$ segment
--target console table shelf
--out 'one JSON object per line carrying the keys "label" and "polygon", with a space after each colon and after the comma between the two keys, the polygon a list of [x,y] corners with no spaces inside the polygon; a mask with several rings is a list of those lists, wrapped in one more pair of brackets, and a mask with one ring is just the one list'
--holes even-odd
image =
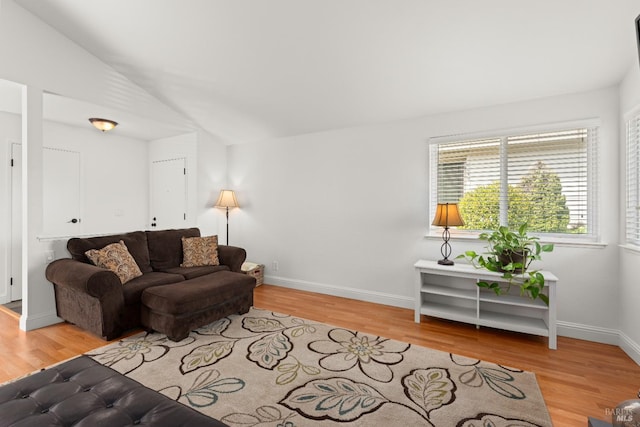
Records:
{"label": "console table shelf", "polygon": [[415,263],[418,280],[416,286],[415,322],[419,323],[422,315],[426,315],[483,326],[496,328],[548,337],[549,348],[556,349],[557,345],[556,316],[556,289],[557,277],[548,271],[543,271],[545,278],[545,287],[544,292],[549,298],[549,307],[539,299],[533,300],[526,296],[521,296],[519,287],[513,286],[509,294],[497,296],[493,291],[476,286],[478,281],[505,282],[501,274],[479,269],[467,264],[458,264],[451,266],[439,265],[436,261],[420,260]]}

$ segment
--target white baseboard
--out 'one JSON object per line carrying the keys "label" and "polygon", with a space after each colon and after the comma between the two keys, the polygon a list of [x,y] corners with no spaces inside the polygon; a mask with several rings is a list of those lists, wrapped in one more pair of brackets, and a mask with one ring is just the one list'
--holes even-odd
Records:
{"label": "white baseboard", "polygon": [[405,297],[392,294],[347,287],[325,284],[321,283],[290,279],[276,276],[265,276],[264,282],[270,284],[288,288],[313,292],[358,300],[399,307],[414,309],[414,299],[409,297]]}
{"label": "white baseboard", "polygon": [[596,342],[614,345],[619,345],[620,339],[620,331],[615,329],[603,328],[594,326],[562,321],[557,321],[557,327],[558,335],[573,338]]}
{"label": "white baseboard", "polygon": [[620,340],[619,345],[622,350],[640,366],[640,345],[632,340],[632,339],[622,332],[620,332]]}
{"label": "white baseboard", "polygon": [[21,330],[28,331],[63,322],[63,319],[59,318],[56,314],[56,312],[51,312],[47,313],[40,313],[36,315],[28,316],[24,314],[21,315],[19,325]]}
{"label": "white baseboard", "polygon": [[[415,304],[413,298],[378,292],[307,281],[290,279],[282,277],[269,275],[264,278],[265,283],[288,288],[313,292],[399,307],[413,309]],[[557,321],[557,327],[558,335],[573,338],[619,346],[640,366],[640,346],[623,333],[618,330],[562,321]]]}

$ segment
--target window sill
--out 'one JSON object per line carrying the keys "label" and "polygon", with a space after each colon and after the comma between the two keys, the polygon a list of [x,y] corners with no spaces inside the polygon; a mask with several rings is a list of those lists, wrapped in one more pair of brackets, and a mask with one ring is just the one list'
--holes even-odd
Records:
{"label": "window sill", "polygon": [[[608,243],[592,241],[587,238],[583,240],[578,238],[566,238],[555,236],[551,236],[551,237],[539,240],[543,243],[551,243],[559,247],[593,248],[598,249],[603,249],[607,247]],[[480,241],[478,238],[478,234],[472,233],[455,233],[451,230],[450,241]],[[442,241],[442,233],[433,232],[425,235],[425,238],[429,240],[438,240]],[[629,246],[628,249],[636,251],[640,254],[640,247],[635,247]]]}
{"label": "window sill", "polygon": [[626,251],[636,254],[640,254],[640,246],[635,245],[631,244],[624,244],[618,246]]}

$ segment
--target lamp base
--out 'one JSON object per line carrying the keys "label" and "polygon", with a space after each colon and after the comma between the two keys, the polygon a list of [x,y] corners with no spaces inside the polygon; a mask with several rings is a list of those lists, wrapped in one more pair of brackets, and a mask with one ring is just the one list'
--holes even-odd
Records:
{"label": "lamp base", "polygon": [[453,260],[445,259],[440,259],[442,260],[438,260],[438,264],[443,265],[451,266],[455,264]]}

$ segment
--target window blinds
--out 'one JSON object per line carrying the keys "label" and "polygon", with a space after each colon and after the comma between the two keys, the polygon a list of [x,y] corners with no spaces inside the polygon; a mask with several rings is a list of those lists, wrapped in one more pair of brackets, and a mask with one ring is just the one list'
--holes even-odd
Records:
{"label": "window blinds", "polygon": [[595,221],[591,213],[595,197],[595,186],[591,180],[595,172],[594,152],[589,151],[596,148],[597,128],[580,128],[559,131],[517,135],[507,135],[494,138],[438,143],[431,146],[432,207],[439,203],[459,203],[463,218],[467,224],[464,228],[477,230],[494,229],[501,225],[517,228],[524,222],[528,223],[531,231],[554,233],[584,234],[593,232]]}
{"label": "window blinds", "polygon": [[639,174],[640,164],[640,114],[627,122],[627,142],[626,165],[626,203],[625,218],[626,238],[628,244],[640,245],[640,178]]}

